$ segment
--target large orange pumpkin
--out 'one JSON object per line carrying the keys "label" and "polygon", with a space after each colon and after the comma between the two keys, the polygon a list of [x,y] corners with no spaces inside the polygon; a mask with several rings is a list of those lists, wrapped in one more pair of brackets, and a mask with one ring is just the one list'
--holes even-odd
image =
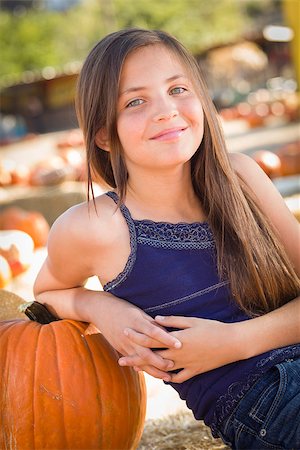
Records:
{"label": "large orange pumpkin", "polygon": [[99,332],[90,334],[88,324],[69,320],[60,320],[45,324],[24,320],[0,321],[0,449],[16,448],[21,450],[100,449],[136,449],[143,430],[145,414],[146,398],[144,378],[132,369],[119,366],[117,353]]}

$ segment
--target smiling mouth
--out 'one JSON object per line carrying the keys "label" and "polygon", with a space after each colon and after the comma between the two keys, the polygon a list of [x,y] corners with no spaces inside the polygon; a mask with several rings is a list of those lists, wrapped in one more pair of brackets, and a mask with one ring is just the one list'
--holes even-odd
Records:
{"label": "smiling mouth", "polygon": [[168,129],[163,131],[150,138],[152,140],[165,141],[177,139],[182,135],[187,128],[188,127],[180,127],[182,128],[178,128]]}

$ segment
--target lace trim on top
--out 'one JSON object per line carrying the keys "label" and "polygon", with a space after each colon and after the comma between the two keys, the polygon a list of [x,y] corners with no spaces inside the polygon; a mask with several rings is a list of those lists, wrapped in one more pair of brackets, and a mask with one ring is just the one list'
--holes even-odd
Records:
{"label": "lace trim on top", "polygon": [[[130,244],[131,252],[125,267],[121,273],[113,280],[105,284],[103,288],[106,291],[112,290],[127,278],[132,269],[136,259],[136,251],[138,243],[158,248],[182,250],[183,249],[202,249],[215,248],[215,243],[212,232],[207,222],[181,223],[156,222],[151,220],[137,220],[133,219],[129,210],[124,204],[120,204],[120,209],[128,225],[130,236]],[[110,191],[105,194],[114,200],[114,202],[118,203],[119,198],[116,192]]]}
{"label": "lace trim on top", "polygon": [[214,248],[215,244],[212,233],[207,222],[183,223],[179,223],[175,224],[166,222],[154,222],[150,220],[134,220],[137,234],[137,239],[139,243],[149,245],[155,247],[174,249],[199,249]]}
{"label": "lace trim on top", "polygon": [[275,365],[280,363],[290,358],[292,359],[300,356],[300,344],[296,344],[288,347],[281,348],[271,351],[267,357],[263,358],[258,361],[254,370],[244,380],[231,384],[224,395],[220,396],[216,403],[216,406],[213,420],[210,426],[212,433],[214,437],[219,437],[218,430],[224,420],[228,418],[233,412],[235,408],[247,392],[262,375],[269,369]]}

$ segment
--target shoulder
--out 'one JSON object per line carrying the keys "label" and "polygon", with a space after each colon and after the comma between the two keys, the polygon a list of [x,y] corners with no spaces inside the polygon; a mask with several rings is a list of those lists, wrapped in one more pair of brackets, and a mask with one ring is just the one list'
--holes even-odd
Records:
{"label": "shoulder", "polygon": [[240,153],[231,153],[229,157],[232,168],[248,186],[254,194],[258,204],[262,212],[273,225],[277,233],[296,269],[300,274],[300,226],[296,219],[289,210],[284,200],[271,180],[251,157]]}
{"label": "shoulder", "polygon": [[258,198],[262,200],[271,192],[276,195],[280,197],[280,195],[275,188],[271,180],[254,160],[254,159],[242,153],[230,153],[229,158],[231,166],[234,171],[250,188]]}
{"label": "shoulder", "polygon": [[91,259],[95,253],[109,245],[110,241],[117,232],[121,222],[120,213],[117,209],[115,203],[105,194],[95,198],[95,205],[93,201],[81,203],[70,208],[57,218],[51,228],[48,241],[48,251],[51,254],[59,250],[66,250],[70,256],[80,254],[84,255],[87,260],[90,254]]}
{"label": "shoulder", "polygon": [[249,178],[251,174],[255,173],[256,175],[261,173],[262,171],[260,167],[258,165],[254,160],[254,159],[247,155],[243,153],[229,153],[229,159],[232,167],[235,172],[239,174],[242,178]]}
{"label": "shoulder", "polygon": [[79,204],[72,207],[66,211],[56,220],[51,228],[47,245],[47,256],[35,284],[35,293],[44,290],[51,290],[82,286],[88,278],[95,275],[99,276],[103,273],[105,279],[107,267],[112,264],[109,260],[113,248],[118,249],[123,241],[120,237],[124,229],[121,212],[116,208],[116,204],[106,195],[95,198],[95,207],[93,201]]}

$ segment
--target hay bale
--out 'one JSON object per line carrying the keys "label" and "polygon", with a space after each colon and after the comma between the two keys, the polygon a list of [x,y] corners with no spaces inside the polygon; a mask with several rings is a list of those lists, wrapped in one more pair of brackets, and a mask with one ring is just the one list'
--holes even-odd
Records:
{"label": "hay bale", "polygon": [[12,292],[1,289],[0,294],[0,321],[17,319],[18,318],[23,319],[27,319],[26,315],[22,311],[21,313],[20,307],[27,303],[24,299],[13,293]]}
{"label": "hay bale", "polygon": [[230,449],[219,439],[214,439],[208,427],[201,421],[196,421],[190,411],[180,411],[179,413],[167,416],[164,418],[147,420],[145,426],[141,441],[137,450],[168,450],[219,450]]}

